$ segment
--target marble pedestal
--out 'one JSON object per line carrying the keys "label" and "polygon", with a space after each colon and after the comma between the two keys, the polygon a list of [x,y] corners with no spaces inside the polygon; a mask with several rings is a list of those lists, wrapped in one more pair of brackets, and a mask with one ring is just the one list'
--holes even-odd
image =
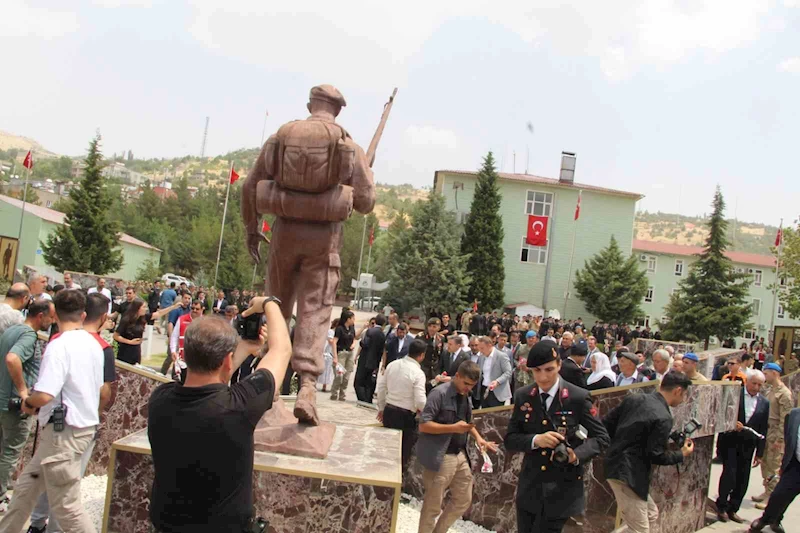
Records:
{"label": "marble pedestal", "polygon": [[[401,485],[401,432],[375,427],[340,425],[336,426],[333,443],[325,460],[265,452],[255,452],[253,481],[255,512],[270,522],[270,533],[338,532],[367,533],[388,533],[394,531],[396,525]],[[149,505],[153,476],[153,467],[150,445],[145,428],[113,443],[108,470],[108,487],[102,533],[150,533]]]}

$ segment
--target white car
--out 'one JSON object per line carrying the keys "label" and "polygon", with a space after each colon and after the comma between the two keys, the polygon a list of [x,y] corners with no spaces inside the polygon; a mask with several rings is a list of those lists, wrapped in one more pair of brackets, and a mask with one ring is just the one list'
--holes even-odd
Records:
{"label": "white car", "polygon": [[170,283],[175,282],[177,288],[181,283],[186,283],[188,287],[192,287],[193,283],[185,277],[181,276],[171,273],[165,273],[162,277],[162,282],[168,287]]}
{"label": "white car", "polygon": [[358,301],[354,300],[350,300],[350,308],[353,309],[364,310],[379,311],[381,298],[376,296],[371,297],[367,297],[361,298]]}

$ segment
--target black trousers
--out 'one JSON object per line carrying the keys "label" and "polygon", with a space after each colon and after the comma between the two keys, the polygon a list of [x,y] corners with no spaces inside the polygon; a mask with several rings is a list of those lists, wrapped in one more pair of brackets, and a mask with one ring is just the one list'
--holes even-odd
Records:
{"label": "black trousers", "polygon": [[416,414],[408,410],[394,406],[390,404],[386,404],[383,414],[383,427],[402,430],[402,473],[405,474],[413,449],[418,437],[418,427],[416,418]]}
{"label": "black trousers", "polygon": [[738,435],[722,434],[718,439],[721,444],[720,451],[723,462],[723,470],[719,480],[718,491],[719,495],[716,504],[719,513],[733,513],[738,512],[748,487],[753,456],[755,449],[753,445],[747,442],[742,442],[743,438]]}
{"label": "black trousers", "polygon": [[763,521],[768,524],[779,524],[782,520],[785,512],[789,506],[800,492],[800,464],[795,455],[781,476],[779,481],[775,489],[769,498],[768,503],[763,515]]}
{"label": "black trousers", "polygon": [[364,402],[372,403],[375,388],[372,376],[374,369],[369,368],[365,361],[361,358],[359,358],[358,366],[357,366],[354,383],[357,399]]}
{"label": "black trousers", "polygon": [[569,518],[550,518],[543,514],[537,514],[521,509],[517,505],[517,529],[518,533],[561,533],[564,525]]}
{"label": "black trousers", "polygon": [[485,408],[492,407],[500,406],[504,405],[504,402],[500,402],[495,396],[493,391],[489,391],[487,396],[486,391],[487,387],[481,384],[481,407]]}

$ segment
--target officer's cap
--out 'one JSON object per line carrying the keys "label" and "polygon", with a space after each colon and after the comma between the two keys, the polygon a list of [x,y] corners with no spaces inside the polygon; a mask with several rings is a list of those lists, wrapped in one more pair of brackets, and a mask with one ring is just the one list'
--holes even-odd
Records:
{"label": "officer's cap", "polygon": [[527,368],[534,368],[550,362],[559,360],[559,357],[556,351],[557,346],[554,342],[547,340],[539,342],[534,346],[530,350],[527,361]]}
{"label": "officer's cap", "polygon": [[328,84],[324,84],[313,87],[310,91],[309,99],[311,100],[315,99],[324,100],[338,105],[342,107],[346,106],[346,102],[340,91],[333,86]]}

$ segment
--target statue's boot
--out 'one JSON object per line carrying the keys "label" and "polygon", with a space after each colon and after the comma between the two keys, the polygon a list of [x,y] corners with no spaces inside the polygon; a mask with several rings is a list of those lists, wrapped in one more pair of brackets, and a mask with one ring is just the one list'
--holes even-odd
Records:
{"label": "statue's boot", "polygon": [[306,374],[300,374],[300,387],[295,402],[293,414],[298,419],[298,423],[317,426],[321,423],[316,409],[316,377]]}

